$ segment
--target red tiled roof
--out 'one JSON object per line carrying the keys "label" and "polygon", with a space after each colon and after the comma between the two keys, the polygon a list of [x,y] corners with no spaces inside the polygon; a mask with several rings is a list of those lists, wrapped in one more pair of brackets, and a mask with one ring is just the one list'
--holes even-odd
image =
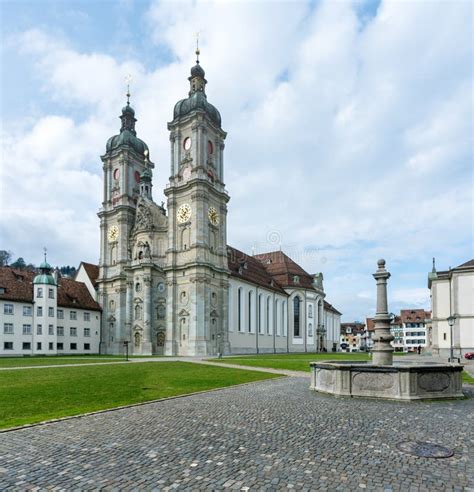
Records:
{"label": "red tiled roof", "polygon": [[4,300],[32,302],[33,298],[33,287],[32,283],[36,274],[33,272],[24,270],[14,269],[10,267],[0,267],[0,288],[6,289],[4,293],[0,293],[0,299]]}
{"label": "red tiled roof", "polygon": [[374,319],[372,318],[366,318],[366,326],[368,331],[373,331],[375,330],[375,326]]}
{"label": "red tiled roof", "polygon": [[94,288],[98,287],[97,286],[97,280],[99,276],[99,266],[97,265],[84,262],[81,262],[81,263],[78,270],[79,271],[81,265],[83,266]]}
{"label": "red tiled roof", "polygon": [[[33,280],[36,274],[32,272],[14,269],[7,267],[0,267],[0,288],[4,288],[5,292],[0,294],[0,299],[29,303],[33,302]],[[101,310],[99,304],[93,300],[85,284],[74,280],[63,278],[58,278],[58,306],[63,307],[75,307],[79,309]]]}
{"label": "red tiled roof", "polygon": [[[289,257],[281,251],[275,251],[256,255],[254,256],[260,261],[271,276],[283,287],[289,287],[293,288],[301,287],[314,290],[313,285],[313,276],[308,273]],[[295,282],[295,276],[298,276],[298,282]]]}
{"label": "red tiled roof", "polygon": [[287,295],[281,286],[269,273],[257,259],[229,246],[227,247],[228,261],[228,267],[233,277],[250,282],[275,291],[285,295]]}
{"label": "red tiled roof", "polygon": [[63,278],[59,279],[58,292],[58,306],[65,307],[95,310],[101,310],[100,306],[91,296],[85,284],[71,279]]}
{"label": "red tiled roof", "polygon": [[402,323],[422,322],[426,319],[430,318],[431,314],[422,309],[408,309],[400,311],[400,315]]}

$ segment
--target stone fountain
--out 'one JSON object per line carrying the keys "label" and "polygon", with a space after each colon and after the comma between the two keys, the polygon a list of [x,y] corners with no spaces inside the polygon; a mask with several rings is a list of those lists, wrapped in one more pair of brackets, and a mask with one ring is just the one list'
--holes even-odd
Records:
{"label": "stone fountain", "polygon": [[352,361],[335,361],[315,362],[311,363],[311,389],[321,392],[342,396],[362,397],[405,400],[459,398],[463,397],[462,388],[462,366],[458,364],[434,363],[427,364],[408,362],[393,363],[393,348],[391,344],[393,337],[390,332],[390,318],[387,299],[387,282],[390,274],[385,268],[385,260],[381,259],[378,263],[378,268],[374,276],[377,286],[377,310],[375,318],[375,334],[372,338],[374,342],[372,361],[368,363]]}

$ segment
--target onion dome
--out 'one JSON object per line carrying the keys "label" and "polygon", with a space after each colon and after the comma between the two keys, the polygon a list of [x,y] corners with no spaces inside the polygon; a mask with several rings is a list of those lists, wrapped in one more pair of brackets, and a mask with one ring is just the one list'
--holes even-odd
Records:
{"label": "onion dome", "polygon": [[[122,114],[120,117],[122,124],[119,134],[112,137],[107,141],[106,147],[106,151],[109,152],[123,146],[131,147],[134,151],[141,155],[143,155],[145,151],[148,151],[148,147],[145,142],[138,138],[136,135],[135,125],[136,121],[134,109],[131,107],[128,99],[127,104],[122,109]],[[129,99],[130,95],[128,92],[126,97]]]}
{"label": "onion dome", "polygon": [[197,49],[196,54],[197,56],[196,65],[191,68],[191,74],[188,79],[190,82],[190,89],[188,98],[178,101],[174,108],[173,119],[179,119],[194,111],[201,111],[205,112],[216,126],[221,127],[221,116],[218,110],[211,104],[207,101],[207,97],[205,91],[205,86],[208,82],[205,78],[205,71],[201,66],[199,60],[199,49]]}
{"label": "onion dome", "polygon": [[41,284],[56,285],[56,282],[52,274],[51,275],[52,268],[46,260],[46,252],[45,257],[43,262],[39,265],[40,273],[34,277],[33,284]]}

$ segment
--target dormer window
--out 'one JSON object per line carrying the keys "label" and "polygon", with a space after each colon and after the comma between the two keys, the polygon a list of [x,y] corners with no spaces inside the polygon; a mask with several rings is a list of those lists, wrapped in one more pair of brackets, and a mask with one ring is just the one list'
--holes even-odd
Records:
{"label": "dormer window", "polygon": [[293,280],[294,284],[299,284],[300,280],[299,276],[295,275],[294,277],[293,275]]}
{"label": "dormer window", "polygon": [[0,294],[4,294],[6,293],[6,289],[4,287],[0,287]]}

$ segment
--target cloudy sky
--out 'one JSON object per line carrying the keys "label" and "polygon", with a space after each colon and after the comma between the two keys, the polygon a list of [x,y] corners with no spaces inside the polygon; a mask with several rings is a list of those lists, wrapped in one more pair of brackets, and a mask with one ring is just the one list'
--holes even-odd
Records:
{"label": "cloudy sky", "polygon": [[188,94],[188,72],[194,61],[195,32],[200,31],[201,61],[206,72],[208,100],[219,108],[227,136],[225,153],[226,183],[229,193],[228,243],[251,253],[281,248],[310,272],[324,272],[327,299],[343,312],[345,321],[363,318],[374,313],[375,284],[372,277],[378,257],[385,257],[390,272],[390,310],[395,311],[403,307],[430,307],[426,279],[434,255],[441,270],[473,259],[473,168],[472,3],[468,1],[368,1],[260,2],[58,1],[1,1],[1,86],[0,249],[7,249],[33,263],[40,263],[43,245],[48,248],[51,263],[77,265],[82,260],[97,263],[99,251],[99,223],[96,215],[102,199],[101,156],[108,138],[119,131],[119,114],[125,100],[125,76],[132,74],[132,104],[136,110],[138,135],[147,142],[156,167],[153,181],[155,201],[165,200],[162,191],[169,175],[169,143],[166,123],[171,120],[174,103]]}

